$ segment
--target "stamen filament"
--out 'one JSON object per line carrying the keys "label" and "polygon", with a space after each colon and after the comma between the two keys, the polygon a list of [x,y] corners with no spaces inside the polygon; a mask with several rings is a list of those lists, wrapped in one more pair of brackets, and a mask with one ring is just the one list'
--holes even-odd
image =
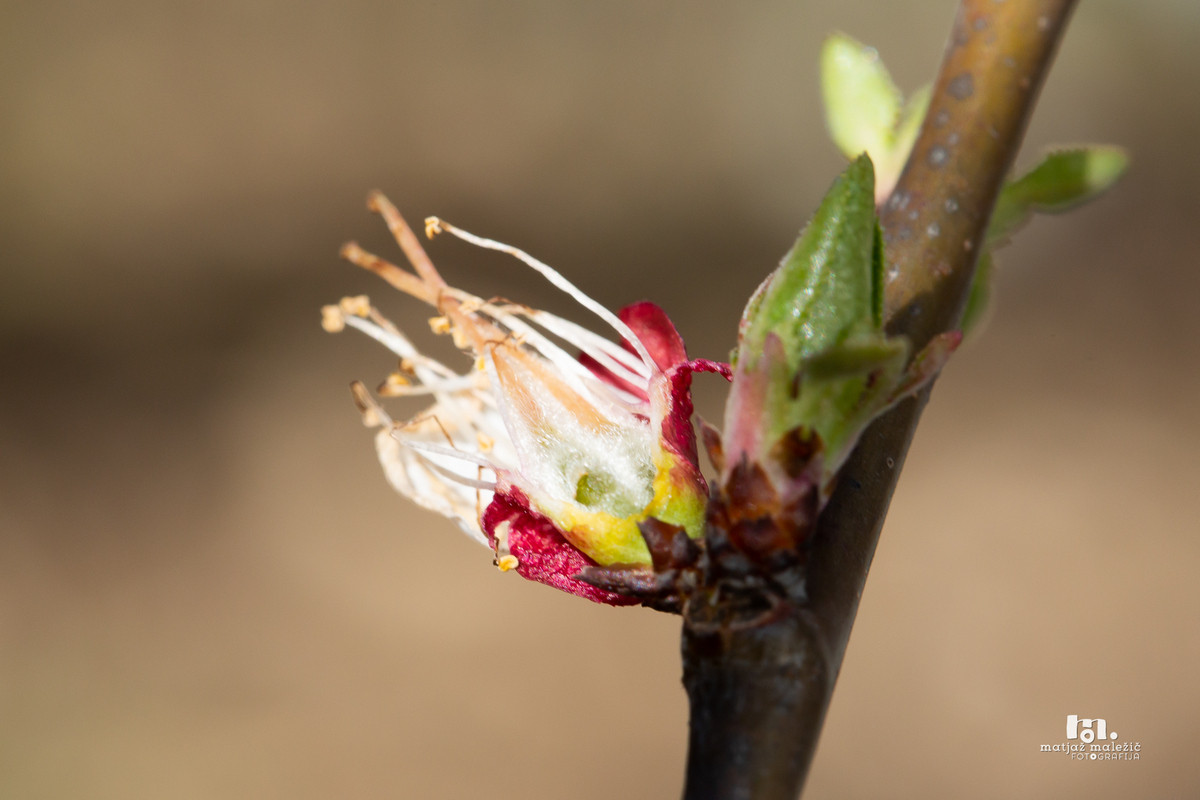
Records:
{"label": "stamen filament", "polygon": [[360,331],[383,345],[392,352],[402,358],[417,360],[421,358],[413,345],[401,334],[396,330],[388,331],[373,321],[352,315],[346,315],[344,319],[345,324]]}
{"label": "stamen filament", "polygon": [[434,454],[469,462],[495,471],[496,467],[492,462],[477,454],[444,445],[440,445],[411,439],[397,435],[400,429],[393,432],[393,437],[404,446],[409,447],[415,450]]}
{"label": "stamen filament", "polygon": [[389,387],[388,396],[399,397],[428,395],[443,392],[460,392],[479,388],[478,379],[471,375],[463,375],[456,378],[439,381],[406,386],[402,385]]}
{"label": "stamen filament", "polygon": [[543,275],[547,280],[605,321],[633,346],[644,363],[652,368],[654,363],[647,350],[635,333],[613,313],[584,293],[557,271],[518,248],[472,234],[435,217],[426,219],[426,229],[427,235],[443,230],[448,231],[459,238],[484,248],[506,253],[513,256]]}
{"label": "stamen filament", "polygon": [[[594,359],[616,376],[634,385],[645,388],[651,373],[641,361],[634,359],[632,355],[613,343],[574,323],[551,314],[530,309],[524,316],[554,334],[569,342]],[[633,368],[631,364],[636,364],[637,368]]]}
{"label": "stamen filament", "polygon": [[561,371],[578,379],[584,379],[591,376],[591,372],[575,358],[571,356],[524,321],[500,307],[487,303],[478,309],[506,327],[515,335],[523,338],[524,344],[533,349],[552,363]]}
{"label": "stamen filament", "polygon": [[648,378],[654,373],[653,365],[648,365],[635,355],[616,343],[572,321],[538,309],[526,308],[522,313],[530,320],[557,333],[553,326],[562,327],[567,333],[557,334],[579,346],[575,339],[588,342],[607,353],[629,370]]}
{"label": "stamen filament", "polygon": [[373,191],[368,196],[368,209],[381,215],[385,221],[394,238],[401,248],[417,273],[426,283],[439,288],[447,285],[437,271],[429,257],[421,245],[418,238],[392,203],[380,191]]}
{"label": "stamen filament", "polygon": [[364,250],[356,242],[349,242],[343,246],[340,252],[341,257],[360,267],[376,274],[396,288],[431,305],[436,305],[438,291],[436,287],[421,280],[416,276],[381,258]]}
{"label": "stamen filament", "polygon": [[[430,387],[430,393],[436,395],[443,414],[452,414],[458,426],[473,426],[474,409],[466,409],[460,406],[461,392],[470,390],[473,386],[463,388],[445,385],[447,381],[462,377],[440,363],[417,352],[413,346],[395,327],[383,320],[391,330],[386,329],[381,325],[354,315],[344,315],[345,324],[357,329],[382,344],[394,353],[413,362],[415,375],[422,384]],[[471,396],[487,405],[494,405],[488,392],[472,392]],[[382,414],[382,409],[375,405]]]}
{"label": "stamen filament", "polygon": [[486,491],[495,491],[499,488],[499,483],[470,478],[456,473],[428,459],[421,460],[431,468],[447,478],[470,488]]}
{"label": "stamen filament", "polygon": [[358,380],[351,383],[351,390],[355,404],[363,418],[364,423],[371,427],[393,425],[392,420],[390,416],[367,390],[365,386]]}

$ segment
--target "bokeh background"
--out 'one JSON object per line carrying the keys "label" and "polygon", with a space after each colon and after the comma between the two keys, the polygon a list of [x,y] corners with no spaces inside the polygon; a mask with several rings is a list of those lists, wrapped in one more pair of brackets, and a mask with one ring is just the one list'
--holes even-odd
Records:
{"label": "bokeh background", "polygon": [[[363,209],[366,190],[382,187],[413,220],[432,213],[534,252],[610,306],[653,297],[671,313],[696,356],[724,357],[744,298],[783,253],[842,164],[822,129],[815,65],[822,35],[839,28],[877,46],[906,91],[932,77],[952,18],[953,2],[380,2],[49,2],[0,6],[0,628],[0,796],[7,798],[656,798],[678,796],[686,741],[686,700],[679,682],[677,620],[654,612],[596,607],[492,569],[488,552],[387,489],[346,388],[350,379],[380,380],[393,360],[364,338],[320,331],[319,305],[362,291],[419,331],[427,314],[335,256],[346,238],[398,258],[381,223]],[[1036,221],[1000,258],[996,312],[987,332],[953,360],[924,418],[888,521],[808,788],[809,797],[1183,797],[1200,795],[1198,434],[1200,250],[1199,6],[1189,0],[1091,0],[1079,8],[1030,130],[1021,164],[1049,143],[1116,142],[1133,151],[1133,169],[1118,191],[1072,216]],[[445,239],[430,250],[453,283],[570,312],[570,304],[514,263]],[[1078,764],[1038,749],[1063,740],[1069,713],[1099,718],[1142,749],[1140,762]],[[720,420],[723,385],[699,380],[699,412]]]}

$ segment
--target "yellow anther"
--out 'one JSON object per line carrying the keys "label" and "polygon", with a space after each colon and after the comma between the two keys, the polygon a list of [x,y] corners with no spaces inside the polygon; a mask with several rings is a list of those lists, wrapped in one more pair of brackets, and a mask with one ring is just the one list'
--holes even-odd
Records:
{"label": "yellow anther", "polygon": [[464,314],[471,314],[479,310],[484,305],[484,301],[477,297],[470,297],[459,304],[459,311]]}
{"label": "yellow anther", "polygon": [[433,239],[435,235],[442,232],[441,223],[440,219],[435,216],[430,216],[425,219],[425,232],[428,239]]}
{"label": "yellow anther", "polygon": [[448,318],[444,316],[437,317],[429,318],[429,325],[434,334],[444,334],[450,332],[451,328],[451,324]]}
{"label": "yellow anther", "polygon": [[403,394],[402,389],[412,384],[408,378],[397,372],[390,374],[384,382],[378,387],[377,392],[380,396],[393,397]]}
{"label": "yellow anther", "polygon": [[519,561],[515,556],[508,554],[498,558],[496,563],[501,572],[506,572],[512,570],[519,566]]}
{"label": "yellow anther", "polygon": [[322,326],[325,331],[332,333],[337,333],[342,331],[346,327],[342,310],[337,305],[327,305],[322,307]]}
{"label": "yellow anther", "polygon": [[339,304],[344,313],[364,318],[368,317],[371,309],[369,298],[365,295],[357,295],[359,296],[343,297]]}
{"label": "yellow anther", "polygon": [[494,445],[494,440],[480,431],[477,435],[477,441],[481,452],[487,452],[491,451]]}

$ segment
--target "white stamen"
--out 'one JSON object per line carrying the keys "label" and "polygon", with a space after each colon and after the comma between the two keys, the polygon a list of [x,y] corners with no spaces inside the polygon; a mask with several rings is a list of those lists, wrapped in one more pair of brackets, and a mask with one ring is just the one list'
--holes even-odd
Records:
{"label": "white stamen", "polygon": [[384,330],[377,325],[365,319],[355,316],[345,316],[343,321],[346,325],[357,329],[382,344],[394,353],[402,357],[410,357],[416,352],[408,340]]}
{"label": "white stamen", "polygon": [[645,398],[631,394],[625,390],[602,380],[593,374],[586,377],[583,383],[593,396],[600,395],[611,401],[618,407],[629,414],[638,415],[644,417],[647,412],[647,402]]}
{"label": "white stamen", "polygon": [[[573,378],[572,386],[577,391],[587,396],[590,402],[611,412],[614,408],[627,413],[638,413],[644,410],[644,399],[598,379],[592,371],[559,347],[518,316],[541,315],[550,319],[549,325],[539,318],[539,324],[592,356],[616,375],[636,386],[648,387],[648,368],[632,354],[600,336],[564,319],[515,304],[503,305],[487,302],[460,290],[449,288],[445,293],[465,304],[470,303],[475,313],[488,317],[508,329],[513,335],[522,339],[523,343],[551,362],[564,377]],[[647,371],[647,375],[635,374],[623,365],[617,363],[603,351],[590,349],[589,344],[600,344],[610,352],[618,352],[627,363]],[[494,399],[490,393],[482,393],[483,397],[495,408]],[[565,334],[551,328],[557,323],[568,329]],[[579,340],[571,339],[570,333],[577,333]]]}
{"label": "white stamen", "polygon": [[[531,309],[525,316],[543,327],[550,332],[573,344],[616,376],[640,388],[647,388],[650,371],[641,361],[633,358],[631,354],[611,342],[576,324],[551,314]],[[617,353],[625,357],[620,358]]]}
{"label": "white stamen", "polygon": [[[605,422],[597,427],[550,391],[529,399],[536,404],[536,425],[530,425],[529,411],[509,403],[501,403],[498,411],[505,424],[523,479],[536,486],[545,497],[574,504],[580,478],[595,472],[613,491],[604,500],[604,511],[625,517],[633,506],[644,507],[653,494],[651,483],[654,473],[651,457],[654,435],[646,420],[623,406],[615,391],[595,377],[589,377],[589,384],[576,389],[581,399],[595,407]],[[518,363],[513,363],[510,378],[523,383],[536,378]],[[495,385],[501,385],[496,356],[490,354],[485,363]],[[646,410],[643,400],[639,405],[642,411]]]}
{"label": "white stamen", "polygon": [[432,216],[426,220],[426,235],[441,230],[448,231],[459,238],[485,248],[507,253],[515,257],[541,274],[554,285],[605,321],[630,343],[647,366],[653,367],[654,363],[647,350],[635,333],[615,315],[601,304],[589,297],[554,269],[519,249],[493,240],[477,236]]}
{"label": "white stamen", "polygon": [[459,474],[428,459],[422,460],[431,468],[447,478],[465,486],[478,490],[489,491],[496,491],[498,487],[498,483],[470,478]]}
{"label": "white stamen", "polygon": [[[387,329],[376,322],[356,316],[347,315],[344,319],[345,324],[358,330],[382,344],[399,357],[410,360],[413,364],[415,373],[422,382],[431,382],[438,378],[457,377],[458,374],[436,361],[420,354],[412,343],[398,330],[389,325]],[[423,373],[438,373],[437,376]]]}
{"label": "white stamen", "polygon": [[444,392],[460,392],[479,388],[479,379],[472,375],[464,375],[464,376],[416,385],[399,386],[389,387],[388,395],[393,397],[429,395]]}
{"label": "white stamen", "polygon": [[[473,463],[489,469],[495,470],[495,465],[490,461],[477,454],[447,446],[405,438],[399,429],[393,432],[393,437],[403,445],[418,451],[426,452]],[[432,465],[436,466],[436,462],[426,459]]]}
{"label": "white stamen", "polygon": [[[436,361],[420,354],[410,342],[396,329],[386,330],[381,326],[356,316],[346,316],[346,324],[359,330],[382,344],[400,357],[409,359],[413,364],[415,376],[423,383],[421,387],[410,387],[404,394],[435,394],[443,414],[453,417],[457,426],[469,426],[475,410],[462,408],[458,402],[461,392],[476,388],[473,383],[461,389],[450,382],[461,378],[458,374]],[[475,392],[482,397],[486,397],[487,392]],[[427,386],[429,391],[416,391]]]}
{"label": "white stamen", "polygon": [[[407,338],[383,318],[379,317],[380,324],[355,316],[346,316],[346,324],[359,330],[382,344],[394,353],[412,363],[416,377],[436,396],[444,413],[453,414],[458,424],[469,425],[474,412],[460,408],[456,396],[464,390],[448,383],[463,377],[433,359],[420,354]],[[486,392],[474,393],[482,399],[488,397]],[[466,390],[477,388],[471,385]]]}
{"label": "white stamen", "polygon": [[606,352],[613,358],[625,366],[625,368],[648,378],[656,371],[654,363],[647,364],[618,344],[576,323],[545,311],[534,309],[525,309],[529,312],[525,316],[538,324],[546,327],[557,326],[569,331],[571,335],[561,334],[574,344],[576,339],[590,343],[597,348]]}
{"label": "white stamen", "polygon": [[513,334],[523,337],[524,343],[549,361],[564,375],[569,375],[580,381],[592,377],[592,371],[518,317],[502,308],[489,303],[482,306],[480,310],[509,329]]}
{"label": "white stamen", "polygon": [[[485,302],[460,290],[448,289],[444,294],[450,294],[463,302],[464,309],[469,301],[473,301],[472,311],[480,311],[511,330],[515,333],[519,331],[524,335],[537,337],[539,342],[547,341],[540,335],[517,319],[522,316],[601,362],[614,373],[636,385],[647,384],[654,370],[634,354],[608,339],[576,323],[553,314],[526,306],[507,302],[501,306],[494,300]],[[573,357],[564,355],[571,362],[577,361]]]}

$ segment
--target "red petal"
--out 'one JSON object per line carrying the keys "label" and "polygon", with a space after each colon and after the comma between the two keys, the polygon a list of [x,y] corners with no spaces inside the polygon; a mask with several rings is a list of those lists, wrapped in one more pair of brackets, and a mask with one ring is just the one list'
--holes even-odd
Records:
{"label": "red petal", "polygon": [[636,599],[603,590],[575,578],[585,567],[596,566],[596,562],[568,543],[553,523],[547,518],[531,509],[528,499],[520,490],[513,488],[505,492],[497,492],[482,516],[481,526],[492,545],[496,545],[495,529],[502,523],[508,522],[508,549],[518,560],[517,573],[523,577],[596,602],[614,605],[628,605],[640,602]]}
{"label": "red petal", "polygon": [[[642,301],[622,308],[618,313],[619,318],[629,326],[641,341],[661,371],[665,372],[677,365],[687,361],[687,355],[683,339],[665,312],[653,302]],[[622,342],[623,346],[632,352],[632,348],[626,342]]]}

